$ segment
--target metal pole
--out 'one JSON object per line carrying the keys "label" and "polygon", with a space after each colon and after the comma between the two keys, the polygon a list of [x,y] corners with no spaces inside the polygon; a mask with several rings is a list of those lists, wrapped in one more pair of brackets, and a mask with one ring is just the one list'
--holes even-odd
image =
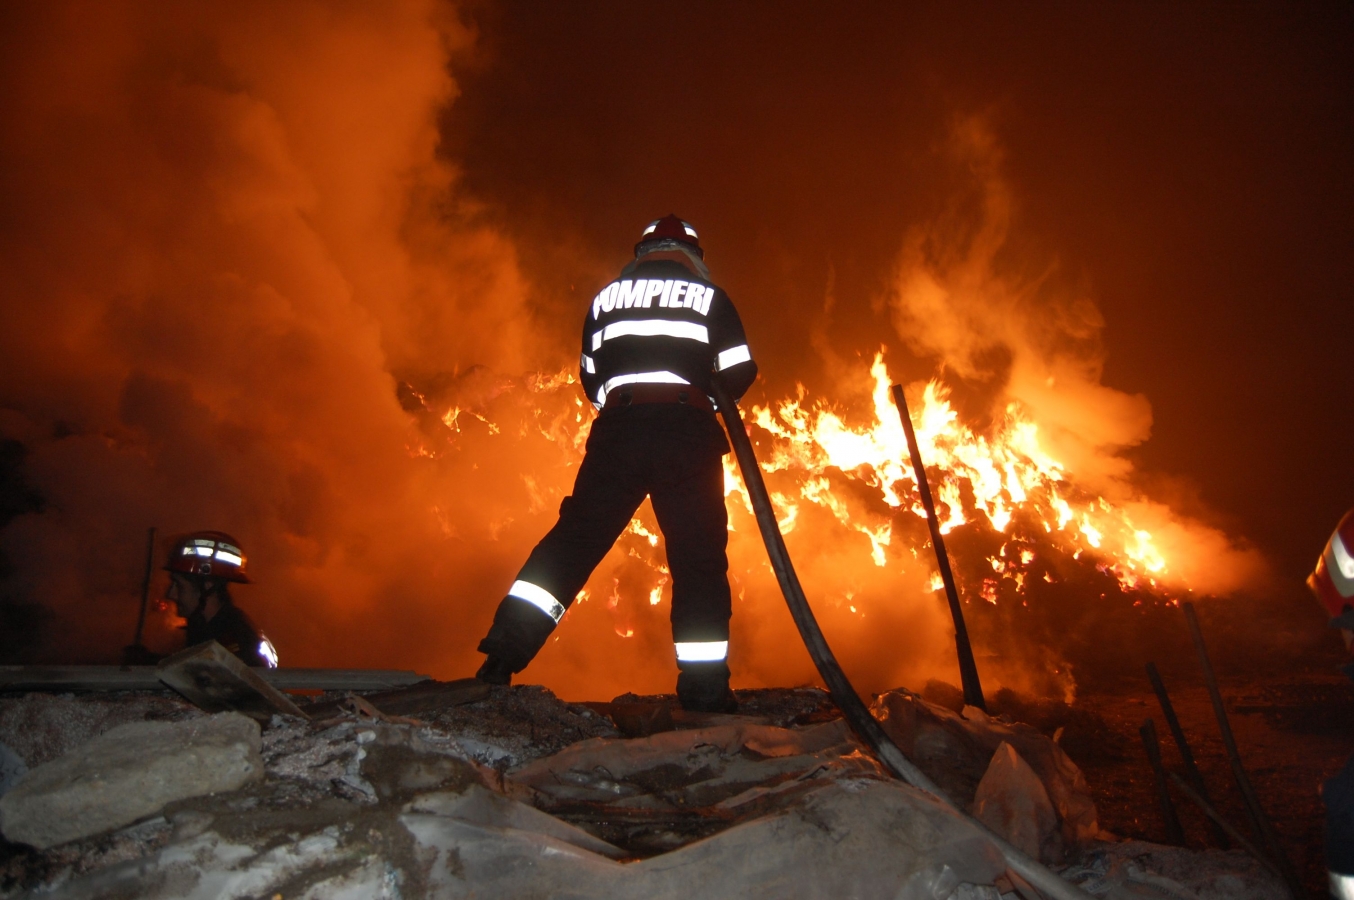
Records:
{"label": "metal pole", "polygon": [[1160,753],[1160,746],[1154,722],[1151,718],[1146,718],[1139,730],[1140,736],[1150,764],[1156,778],[1158,798],[1166,828],[1167,842],[1181,847],[1185,846],[1184,833],[1169,791],[1169,784]]}
{"label": "metal pole", "polygon": [[776,520],[773,508],[738,408],[716,376],[711,378],[711,393],[724,420],[772,566],[788,606],[807,649],[835,702],[854,731],[891,771],[906,782],[951,807],[988,838],[1001,853],[1011,869],[1053,900],[1089,900],[1089,894],[1058,876],[957,807],[934,782],[911,762],[888,736],[857,694],[837,662],[818,625],[798,580]]}
{"label": "metal pole", "polygon": [[965,703],[983,710],[987,709],[952,570],[950,566],[914,429],[901,385],[894,384],[891,390],[900,415],[910,451],[911,461],[926,514],[932,542],[948,601],[955,630],[955,639]]}
{"label": "metal pole", "polygon": [[156,528],[152,526],[148,530],[146,556],[141,593],[140,606],[133,645],[139,649],[142,645],[144,626],[147,613],[149,589],[153,571]]}
{"label": "metal pole", "polygon": [[[1154,663],[1150,662],[1145,665],[1147,673],[1183,762],[1186,777],[1195,791],[1204,801],[1211,803],[1210,797],[1159,671]],[[1207,818],[1208,826],[1215,842],[1221,849],[1228,849],[1231,844],[1224,828],[1211,818]]]}
{"label": "metal pole", "polygon": [[1182,605],[1207,684],[1224,745],[1232,770],[1254,830],[1280,871],[1287,887],[1294,900],[1304,896],[1302,885],[1282,848],[1278,835],[1260,804],[1243,766],[1235,740],[1192,603],[1186,601]]}

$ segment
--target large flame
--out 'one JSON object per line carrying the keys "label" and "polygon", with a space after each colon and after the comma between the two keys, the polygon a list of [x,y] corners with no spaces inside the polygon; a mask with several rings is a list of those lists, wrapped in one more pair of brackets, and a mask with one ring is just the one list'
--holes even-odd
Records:
{"label": "large flame", "polygon": [[[1067,602],[1093,609],[1172,605],[1195,588],[1186,560],[1211,532],[1197,523],[1180,522],[1167,508],[1135,494],[1117,501],[1085,488],[1042,440],[1040,424],[1014,400],[983,434],[961,421],[942,377],[909,386],[919,447],[976,639],[990,681],[1071,694],[1074,684],[1067,648],[1018,616],[1057,618]],[[871,686],[953,673],[951,628],[915,474],[882,348],[841,394],[870,398],[860,409],[807,395],[805,387],[777,402],[749,404],[744,414],[760,458],[777,517],[810,597],[833,637],[840,637]],[[484,409],[439,408],[436,401],[411,391],[424,415],[426,443],[410,451],[434,464],[463,445],[462,423],[478,422],[482,454],[496,441],[546,440],[564,465],[526,476],[534,512],[548,513],[569,488],[592,418],[571,375],[534,375]],[[744,683],[767,684],[810,681],[814,676],[788,625],[760,540],[746,488],[731,456],[725,456],[725,492],[730,514],[730,575],[735,594],[735,667]],[[664,641],[670,578],[654,516],[646,503],[632,521],[564,621],[552,647],[563,648],[559,638],[605,630],[626,641],[641,639],[654,654]],[[534,667],[548,681],[579,661],[553,658],[549,649]]]}
{"label": "large flame", "polygon": [[[1010,403],[990,436],[978,435],[959,421],[944,384],[934,378],[922,388],[915,429],[922,459],[941,474],[933,486],[942,535],[980,515],[994,532],[1018,534],[1012,519],[1018,512],[1041,526],[1057,550],[1073,556],[1093,552],[1126,588],[1171,586],[1178,590],[1188,587],[1172,573],[1151,532],[1134,523],[1129,513],[1099,496],[1088,496],[1067,482],[1063,465],[1041,446],[1038,427],[1016,403]],[[831,488],[825,472],[834,468],[850,479],[877,491],[891,510],[905,510],[924,520],[925,514],[898,409],[891,400],[889,375],[881,351],[871,364],[873,420],[861,427],[850,428],[830,404],[821,402],[806,410],[802,396],[751,409],[753,421],[773,438],[765,468],[793,473],[799,482],[796,494],[776,493],[773,498],[783,531],[794,530],[800,502],[812,503],[830,511],[843,527],[860,532],[869,540],[873,564],[886,567],[892,529],[891,517],[852,511]],[[989,559],[995,573],[1024,589],[1023,571],[1035,558],[1027,549],[1007,560],[1004,553]]]}

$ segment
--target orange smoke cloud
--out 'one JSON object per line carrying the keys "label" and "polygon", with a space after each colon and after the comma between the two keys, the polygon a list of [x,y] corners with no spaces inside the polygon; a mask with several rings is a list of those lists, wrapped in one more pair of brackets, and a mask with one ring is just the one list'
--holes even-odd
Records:
{"label": "orange smoke cloud", "polygon": [[529,543],[449,541],[431,510],[430,496],[478,494],[493,486],[433,480],[407,450],[419,437],[396,395],[396,372],[441,371],[476,362],[515,372],[538,354],[511,245],[475,222],[474,208],[458,193],[455,168],[438,158],[437,114],[456,96],[447,58],[471,39],[450,8],[410,0],[374,7],[292,4],[63,3],[8,11],[7,31],[25,38],[4,63],[5,133],[0,139],[6,214],[0,316],[0,435],[27,445],[26,475],[47,502],[46,513],[18,517],[2,534],[19,595],[50,606],[56,617],[34,659],[110,659],[131,639],[143,528],[154,523],[163,533],[208,527],[229,530],[243,541],[259,584],[236,592],[293,665],[395,665],[445,674],[465,666],[496,587]]}
{"label": "orange smoke cloud", "polygon": [[1015,270],[1002,255],[1007,251],[1015,202],[1004,176],[1001,147],[981,116],[958,119],[949,134],[948,157],[972,175],[949,211],[935,223],[911,229],[905,237],[890,305],[897,333],[916,354],[936,360],[950,378],[979,387],[983,402],[974,412],[990,420],[1012,403],[1039,427],[1040,443],[1081,489],[1100,494],[1123,509],[1135,526],[1153,534],[1170,555],[1170,581],[1178,588],[1223,595],[1270,578],[1267,565],[1256,550],[1203,523],[1177,515],[1168,506],[1145,497],[1133,484],[1134,468],[1124,452],[1149,438],[1153,418],[1148,400],[1102,384],[1104,320],[1092,299],[1057,287],[1047,268],[1030,274]]}

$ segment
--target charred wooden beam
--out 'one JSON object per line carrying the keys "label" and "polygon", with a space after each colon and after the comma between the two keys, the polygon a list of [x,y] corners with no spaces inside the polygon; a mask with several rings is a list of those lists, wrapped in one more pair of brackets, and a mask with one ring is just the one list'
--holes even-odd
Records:
{"label": "charred wooden beam", "polygon": [[[1155,664],[1149,661],[1146,665],[1146,671],[1182,760],[1186,777],[1195,792],[1205,801],[1211,804],[1211,799],[1193,754],[1161,676]],[[1215,844],[1224,850],[1231,846],[1227,831],[1217,822],[1209,817],[1207,821]]]}
{"label": "charred wooden beam", "polygon": [[1182,605],[1208,688],[1226,752],[1246,810],[1259,840],[1265,845],[1272,860],[1277,866],[1292,897],[1297,900],[1305,895],[1302,884],[1282,847],[1277,831],[1261,806],[1242,762],[1199,625],[1193,604],[1188,601]]}
{"label": "charred wooden beam", "polygon": [[1167,772],[1168,776],[1187,799],[1191,800],[1204,814],[1239,846],[1275,875],[1282,878],[1282,874],[1277,867],[1218,812],[1209,800],[1200,795],[1183,779],[1174,772]]}
{"label": "charred wooden beam", "polygon": [[1185,846],[1184,832],[1169,791],[1169,782],[1162,761],[1158,736],[1154,722],[1151,718],[1146,718],[1139,730],[1141,739],[1156,780],[1159,803],[1166,829],[1167,842],[1179,846]]}
{"label": "charred wooden beam", "polygon": [[909,448],[911,461],[926,514],[932,542],[953,621],[958,662],[965,703],[987,712],[987,708],[958,593],[955,579],[949,561],[916,436],[904,395],[903,386],[894,384],[892,388],[892,395],[898,409]]}

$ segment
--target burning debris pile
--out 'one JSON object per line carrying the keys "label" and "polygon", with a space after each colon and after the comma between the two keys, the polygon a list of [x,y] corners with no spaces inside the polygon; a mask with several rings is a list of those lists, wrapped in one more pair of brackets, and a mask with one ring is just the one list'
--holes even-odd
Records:
{"label": "burning debris pile", "polygon": [[[669,698],[625,696],[605,704],[568,704],[539,687],[521,686],[464,694],[475,701],[422,709],[417,719],[381,713],[368,699],[341,709],[332,695],[312,700],[313,719],[277,716],[262,724],[233,712],[209,714],[159,694],[23,695],[0,699],[0,749],[11,762],[0,799],[4,843],[0,887],[2,897],[469,897],[572,896],[629,898],[874,896],[915,900],[1036,898],[973,822],[938,801],[890,778],[849,732],[824,693],[815,689],[740,691],[741,715],[685,714]],[[1116,841],[1101,830],[1082,774],[1054,741],[1028,726],[965,709],[961,715],[901,689],[876,697],[874,712],[911,758],[979,819],[1096,896],[1259,899],[1283,896],[1277,883],[1245,855]]]}
{"label": "burning debris pile", "polygon": [[[1033,693],[1070,699],[1080,677],[1138,671],[1137,634],[1160,634],[1182,599],[1226,587],[1205,561],[1229,558],[1228,577],[1243,578],[1253,562],[1219,533],[1185,520],[1118,479],[1081,477],[1059,458],[1056,440],[1013,400],[981,430],[964,424],[946,381],[939,376],[909,389],[920,448],[986,680]],[[954,674],[943,591],[898,409],[890,397],[891,378],[882,351],[841,390],[839,404],[804,396],[747,405],[744,413],[779,524],[807,592],[861,684],[873,690]],[[400,387],[401,402],[418,423],[422,440],[408,451],[445,478],[498,477],[496,461],[528,454],[535,462],[516,514],[506,497],[476,513],[508,528],[523,508],[551,512],[568,490],[593,416],[569,373],[513,380],[478,369]],[[663,634],[670,578],[653,513],[645,504],[569,612],[570,641],[604,642],[630,672],[645,670],[654,654],[624,645],[636,635]],[[814,677],[807,659],[787,658],[778,648],[796,640],[779,614],[780,595],[765,559],[747,490],[731,456],[727,456],[725,487],[730,516],[730,574],[736,597],[734,670],[746,684],[798,683]],[[541,678],[554,685],[569,684],[565,665],[545,657]],[[433,514],[456,521],[456,511],[438,505]]]}

